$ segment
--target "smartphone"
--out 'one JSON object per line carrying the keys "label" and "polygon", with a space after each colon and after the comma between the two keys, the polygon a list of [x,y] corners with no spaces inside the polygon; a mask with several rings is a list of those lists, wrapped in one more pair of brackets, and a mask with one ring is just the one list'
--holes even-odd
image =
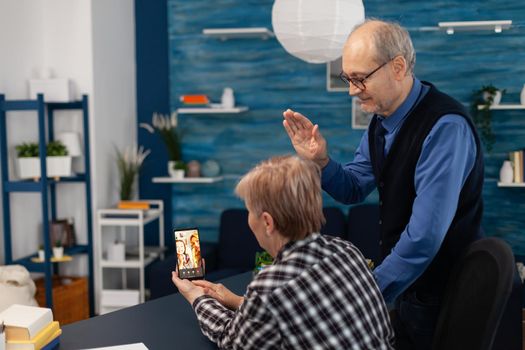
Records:
{"label": "smartphone", "polygon": [[204,268],[202,263],[199,232],[197,228],[188,228],[186,229],[175,229],[174,231],[175,245],[177,257],[178,276],[182,279],[202,279],[204,276]]}

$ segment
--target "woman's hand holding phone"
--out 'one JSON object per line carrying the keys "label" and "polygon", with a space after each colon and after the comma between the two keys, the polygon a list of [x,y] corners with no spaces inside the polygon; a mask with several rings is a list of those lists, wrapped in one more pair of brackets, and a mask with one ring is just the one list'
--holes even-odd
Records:
{"label": "woman's hand holding phone", "polygon": [[179,291],[187,300],[191,304],[199,297],[206,294],[203,288],[193,283],[187,279],[180,279],[178,276],[178,270],[172,272],[172,280],[175,285]]}
{"label": "woman's hand holding phone", "polygon": [[208,295],[212,297],[218,301],[223,305],[228,308],[232,310],[237,310],[243,302],[244,298],[235,294],[228,289],[224,285],[212,283],[208,281],[202,280],[195,280],[191,282],[196,286],[203,289],[204,294]]}

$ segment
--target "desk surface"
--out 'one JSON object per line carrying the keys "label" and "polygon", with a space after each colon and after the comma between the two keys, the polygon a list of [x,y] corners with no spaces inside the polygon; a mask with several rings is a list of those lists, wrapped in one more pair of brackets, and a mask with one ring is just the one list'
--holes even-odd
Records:
{"label": "desk surface", "polygon": [[[215,344],[211,343],[201,332],[195,315],[191,305],[177,292],[171,295],[128,308],[68,325],[63,326],[59,349],[63,350],[110,346],[143,342],[150,350],[165,349],[216,349]],[[237,294],[243,295],[247,285],[251,280],[252,273],[248,272],[225,279],[221,282]]]}

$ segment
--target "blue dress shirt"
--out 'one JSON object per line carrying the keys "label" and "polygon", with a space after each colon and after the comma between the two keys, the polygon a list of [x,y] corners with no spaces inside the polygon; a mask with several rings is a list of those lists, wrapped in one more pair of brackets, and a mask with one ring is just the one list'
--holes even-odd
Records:
{"label": "blue dress shirt", "polygon": [[[416,194],[411,217],[399,240],[390,253],[374,271],[374,275],[386,301],[391,303],[422,274],[436,255],[455,215],[461,190],[475,162],[476,146],[474,136],[467,121],[461,115],[447,114],[439,119],[426,137],[416,166],[414,182]],[[322,172],[322,188],[336,200],[346,204],[361,202],[376,186],[370,155],[367,130],[363,135],[353,161],[343,166],[331,159]],[[409,112],[423,97],[430,88],[414,78],[412,89],[406,99],[392,115],[386,118],[379,116],[386,131],[385,138],[385,158],[388,153]]]}

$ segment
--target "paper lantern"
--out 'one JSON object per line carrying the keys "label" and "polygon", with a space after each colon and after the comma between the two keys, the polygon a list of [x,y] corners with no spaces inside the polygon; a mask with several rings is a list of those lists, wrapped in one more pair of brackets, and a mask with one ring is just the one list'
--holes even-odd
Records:
{"label": "paper lantern", "polygon": [[273,29],[278,40],[288,53],[309,63],[324,63],[332,61],[340,57],[345,42],[354,26],[364,21],[364,8],[362,0],[275,0],[272,11],[272,21]]}

